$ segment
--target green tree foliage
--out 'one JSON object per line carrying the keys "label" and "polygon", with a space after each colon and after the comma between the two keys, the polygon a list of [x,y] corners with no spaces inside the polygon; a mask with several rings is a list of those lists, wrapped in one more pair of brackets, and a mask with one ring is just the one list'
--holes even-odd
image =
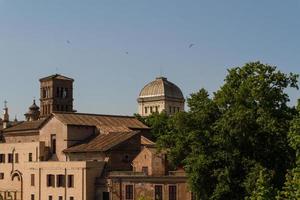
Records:
{"label": "green tree foliage", "polygon": [[[298,88],[297,81],[298,76],[293,74],[285,74],[279,71],[274,67],[257,62],[253,62],[229,70],[223,86],[215,93],[213,98],[209,97],[208,92],[204,89],[192,94],[187,101],[190,110],[186,112],[181,112],[170,118],[166,117],[161,119],[159,115],[145,120],[154,125],[153,134],[158,138],[157,143],[160,147],[166,149],[169,157],[174,166],[183,165],[188,173],[191,188],[199,199],[244,199],[247,195],[249,198],[254,191],[263,198],[264,194],[268,195],[272,191],[282,187],[284,183],[286,170],[292,167],[295,163],[295,151],[290,147],[287,135],[291,121],[297,111],[287,105],[289,98],[285,91],[289,88]],[[265,193],[260,189],[268,186],[272,186],[271,190],[266,189]],[[296,140],[300,138],[292,136],[289,141]],[[266,174],[271,171],[272,177]]]}
{"label": "green tree foliage", "polygon": [[263,169],[259,171],[259,175],[256,181],[255,186],[253,191],[251,191],[251,195],[250,197],[246,197],[245,200],[270,200],[275,198],[275,194],[271,181],[272,177],[272,173],[266,169]]}
{"label": "green tree foliage", "polygon": [[285,199],[295,200],[300,199],[300,102],[299,100],[297,111],[298,109],[298,116],[297,114],[295,118],[291,123],[291,125],[290,130],[288,135],[289,137],[289,142],[291,147],[295,150],[296,158],[296,166],[291,170],[289,170],[286,176],[286,181],[282,190],[278,195],[277,198],[278,200]]}

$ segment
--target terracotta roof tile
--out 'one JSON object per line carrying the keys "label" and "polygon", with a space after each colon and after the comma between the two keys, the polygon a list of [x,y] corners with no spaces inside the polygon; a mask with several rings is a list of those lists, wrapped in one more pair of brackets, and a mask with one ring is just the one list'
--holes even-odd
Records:
{"label": "terracotta roof tile", "polygon": [[37,130],[46,122],[48,118],[44,118],[36,121],[26,121],[20,122],[15,125],[14,125],[11,127],[4,129],[3,130],[4,133],[11,132],[25,131],[30,130]]}
{"label": "terracotta roof tile", "polygon": [[112,132],[108,134],[100,134],[97,136],[83,143],[76,145],[64,150],[64,152],[68,153],[71,152],[89,152],[102,151],[106,151],[129,139],[134,136],[139,132],[136,131],[133,131],[129,132]]}
{"label": "terracotta roof tile", "polygon": [[100,131],[104,133],[115,132],[126,132],[137,129],[149,129],[149,127],[148,127],[134,117],[129,116],[107,115],[88,114],[82,113],[54,113],[53,115],[59,120],[63,123],[67,125],[73,125],[92,126],[96,126]]}
{"label": "terracotta roof tile", "polygon": [[52,79],[56,79],[69,80],[74,81],[74,79],[68,77],[58,74],[53,74],[55,75],[51,75],[40,79],[40,81],[48,80],[49,78],[49,80]]}

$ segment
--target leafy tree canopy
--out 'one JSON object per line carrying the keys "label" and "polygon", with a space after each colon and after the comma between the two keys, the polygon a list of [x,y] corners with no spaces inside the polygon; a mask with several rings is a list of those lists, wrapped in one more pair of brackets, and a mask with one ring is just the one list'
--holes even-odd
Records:
{"label": "leafy tree canopy", "polygon": [[288,106],[289,97],[286,92],[287,88],[298,88],[298,75],[292,74],[286,74],[280,71],[276,67],[256,62],[246,63],[243,67],[236,67],[229,70],[223,85],[211,98],[205,89],[201,89],[197,92],[190,95],[187,101],[190,110],[186,112],[181,112],[169,118],[164,114],[157,114],[145,119],[147,124],[153,127],[153,134],[157,140],[158,146],[167,150],[170,160],[174,166],[183,165],[188,173],[190,187],[199,199],[243,199],[247,198],[254,199],[253,194],[261,197],[256,199],[266,199],[284,185],[286,170],[295,167],[295,152],[299,152],[299,132],[300,128],[297,110]]}

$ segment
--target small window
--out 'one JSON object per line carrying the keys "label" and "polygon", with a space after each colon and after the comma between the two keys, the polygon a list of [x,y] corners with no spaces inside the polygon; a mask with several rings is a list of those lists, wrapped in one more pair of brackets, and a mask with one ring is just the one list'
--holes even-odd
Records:
{"label": "small window", "polygon": [[50,176],[48,173],[47,178],[47,187],[55,187],[55,183],[54,185],[55,181],[55,176],[50,174]]}
{"label": "small window", "polygon": [[172,111],[172,107],[170,105],[169,107],[169,113],[173,112]]}
{"label": "small window", "polygon": [[63,200],[63,197],[61,196],[59,196],[58,200]]}
{"label": "small window", "polygon": [[3,180],[4,178],[4,173],[0,173],[0,180]]}
{"label": "small window", "polygon": [[155,185],[155,200],[162,200],[163,199],[162,186],[160,185]]}
{"label": "small window", "polygon": [[125,188],[126,196],[125,194],[125,199],[128,200],[133,200],[133,185],[126,185]]}
{"label": "small window", "polygon": [[151,105],[150,109],[150,113],[153,113],[153,107]]}
{"label": "small window", "polygon": [[13,154],[9,153],[8,156],[8,163],[13,163]]}
{"label": "small window", "polygon": [[35,195],[33,194],[31,194],[31,200],[35,200]]}
{"label": "small window", "polygon": [[65,175],[57,175],[57,187],[65,187]]}
{"label": "small window", "polygon": [[148,175],[148,167],[144,166],[142,168],[142,172],[146,175]]}
{"label": "small window", "polygon": [[155,112],[158,112],[158,106],[155,106]]}
{"label": "small window", "polygon": [[147,107],[143,108],[145,109],[145,114],[147,114],[148,110],[148,108]]}
{"label": "small window", "polygon": [[0,163],[5,163],[5,154],[0,154]]}
{"label": "small window", "polygon": [[73,188],[74,186],[74,175],[68,175],[68,186],[69,188]]}
{"label": "small window", "polygon": [[73,198],[71,195],[70,200],[74,200],[74,196]]}
{"label": "small window", "polygon": [[17,152],[15,155],[15,163],[19,163],[19,154]]}
{"label": "small window", "polygon": [[31,174],[31,186],[35,186],[35,175],[33,174]]}
{"label": "small window", "polygon": [[51,194],[49,197],[48,195],[48,200],[53,200],[53,198]]}
{"label": "small window", "polygon": [[177,200],[177,189],[176,185],[170,185],[169,188],[169,200]]}
{"label": "small window", "polygon": [[51,134],[50,138],[51,136],[51,144],[52,154],[56,154],[56,135],[55,134]]}
{"label": "small window", "polygon": [[176,109],[175,111],[176,107],[173,107],[173,113],[177,112],[176,111]]}
{"label": "small window", "polygon": [[31,162],[32,162],[33,158],[32,157],[32,153],[29,153],[28,156],[28,161]]}

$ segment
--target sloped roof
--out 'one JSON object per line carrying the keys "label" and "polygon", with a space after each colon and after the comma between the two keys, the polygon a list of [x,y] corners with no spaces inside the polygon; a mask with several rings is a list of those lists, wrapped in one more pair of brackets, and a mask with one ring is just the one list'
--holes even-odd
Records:
{"label": "sloped roof", "polygon": [[52,75],[39,79],[41,81],[49,80],[53,79],[57,79],[66,80],[74,81],[74,79],[64,76],[60,74],[56,74]]}
{"label": "sloped roof", "polygon": [[155,143],[149,139],[143,136],[141,136],[141,144],[146,146],[150,146],[155,145]]}
{"label": "sloped roof", "polygon": [[100,134],[97,136],[85,142],[78,145],[73,146],[64,150],[64,152],[68,153],[83,152],[89,152],[106,151],[118,145],[134,136],[139,132],[136,131],[133,131],[129,132],[112,132],[108,134]]}
{"label": "sloped roof", "polygon": [[39,130],[42,126],[47,120],[49,118],[44,118],[39,120],[33,121],[25,121],[16,123],[16,125],[14,125],[8,128],[4,129],[3,130],[4,133],[13,132],[23,131],[34,130]]}
{"label": "sloped roof", "polygon": [[179,99],[184,100],[184,98],[182,92],[178,86],[177,86],[173,83],[167,80],[167,78],[163,77],[157,77],[156,80],[153,81],[147,84],[141,91],[139,95],[139,98],[158,97],[163,97]]}
{"label": "sloped roof", "polygon": [[135,129],[149,129],[149,128],[137,119],[134,117],[129,116],[109,115],[88,114],[84,113],[53,113],[53,114],[58,120],[67,125],[91,126],[95,126],[105,133],[114,132],[128,132]]}

